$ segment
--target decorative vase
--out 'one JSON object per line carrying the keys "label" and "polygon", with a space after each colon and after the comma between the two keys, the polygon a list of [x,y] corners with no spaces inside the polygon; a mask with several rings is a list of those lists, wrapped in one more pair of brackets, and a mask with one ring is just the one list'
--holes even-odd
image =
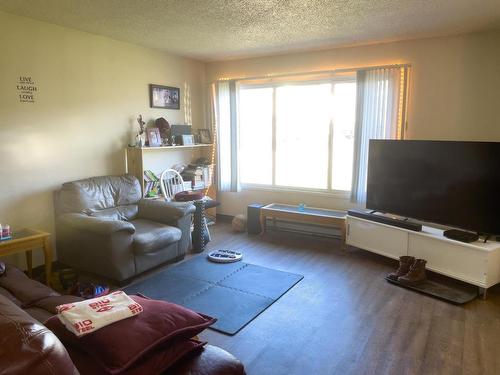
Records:
{"label": "decorative vase", "polygon": [[136,147],[143,148],[145,144],[145,138],[144,134],[137,134],[136,137]]}

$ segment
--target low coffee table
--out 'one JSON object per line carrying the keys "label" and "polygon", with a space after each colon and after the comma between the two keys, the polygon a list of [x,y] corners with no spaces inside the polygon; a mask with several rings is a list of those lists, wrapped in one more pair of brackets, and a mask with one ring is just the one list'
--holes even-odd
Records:
{"label": "low coffee table", "polygon": [[346,228],[345,221],[346,215],[346,211],[341,211],[317,208],[305,207],[302,211],[298,206],[274,203],[265,206],[260,209],[260,218],[262,233],[266,233],[266,219],[269,217],[292,221],[316,224],[320,225],[336,227],[340,229],[341,233],[342,248],[345,248]]}

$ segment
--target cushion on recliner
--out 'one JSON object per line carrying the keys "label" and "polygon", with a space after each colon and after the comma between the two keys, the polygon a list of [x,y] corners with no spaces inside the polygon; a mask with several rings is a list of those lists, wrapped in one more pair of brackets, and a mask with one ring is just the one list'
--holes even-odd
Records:
{"label": "cushion on recliner", "polygon": [[7,265],[5,274],[0,277],[0,286],[9,292],[20,302],[22,307],[26,307],[46,297],[61,296],[56,291],[45,285],[37,281],[31,279],[21,270],[11,265]]}
{"label": "cushion on recliner", "polygon": [[32,317],[42,323],[53,316],[53,314],[44,309],[33,306],[34,307],[29,307],[24,309],[25,313],[26,312]]}
{"label": "cushion on recliner", "polygon": [[171,244],[180,240],[182,233],[181,229],[164,224],[143,219],[137,219],[130,222],[133,224],[136,229],[133,239],[133,244],[134,252],[141,254],[148,253],[166,247]]}
{"label": "cushion on recliner", "polygon": [[13,303],[18,306],[22,306],[22,302],[18,300],[15,296],[6,289],[5,289],[2,287],[0,287],[0,294],[8,299]]}
{"label": "cushion on recliner", "polygon": [[88,208],[82,211],[86,214],[93,217],[103,218],[111,220],[121,220],[128,221],[132,220],[136,218],[138,213],[138,205],[134,204],[129,205],[114,207],[100,210],[90,209]]}
{"label": "cushion on recliner", "polygon": [[59,213],[82,212],[87,209],[96,210],[101,210],[114,207],[132,204],[136,204],[142,197],[140,184],[137,178],[131,175],[123,175],[121,176],[105,176],[95,177],[63,184],[58,198],[59,202],[58,207]]}

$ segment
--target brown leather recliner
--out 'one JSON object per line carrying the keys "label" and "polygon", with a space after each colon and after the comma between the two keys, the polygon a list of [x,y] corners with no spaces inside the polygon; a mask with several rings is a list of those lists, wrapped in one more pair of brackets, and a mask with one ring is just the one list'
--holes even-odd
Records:
{"label": "brown leather recliner", "polygon": [[[78,297],[61,295],[50,288],[36,281],[29,279],[23,272],[12,266],[8,266],[5,274],[0,277],[0,373],[7,375],[56,375],[76,375],[80,372],[86,375],[85,369],[88,362],[92,360],[88,357],[78,357],[68,353],[67,349],[51,331],[41,323],[55,314],[55,305],[82,300]],[[185,357],[168,369],[164,375],[244,375],[245,371],[241,362],[224,350],[207,344],[201,352],[195,352]]]}
{"label": "brown leather recliner", "polygon": [[135,176],[128,175],[95,177],[63,184],[62,189],[55,194],[56,238],[58,261],[79,270],[90,272],[120,282],[161,264],[171,261],[180,260],[184,257],[191,243],[190,227],[192,214],[195,208],[191,203],[170,202],[142,199],[141,185]]}

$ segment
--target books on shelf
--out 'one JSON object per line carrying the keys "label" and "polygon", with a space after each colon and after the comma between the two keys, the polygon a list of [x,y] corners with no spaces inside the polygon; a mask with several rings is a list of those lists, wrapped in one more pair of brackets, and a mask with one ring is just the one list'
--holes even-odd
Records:
{"label": "books on shelf", "polygon": [[154,197],[158,195],[160,187],[160,181],[157,175],[150,170],[145,170],[144,173],[144,196],[147,197]]}
{"label": "books on shelf", "polygon": [[212,185],[213,181],[213,177],[214,165],[205,165],[203,168],[203,180],[206,188]]}
{"label": "books on shelf", "polygon": [[207,188],[211,186],[213,181],[213,173],[214,165],[203,165],[189,164],[187,168],[181,173],[184,181],[191,181],[191,189],[196,190]]}

